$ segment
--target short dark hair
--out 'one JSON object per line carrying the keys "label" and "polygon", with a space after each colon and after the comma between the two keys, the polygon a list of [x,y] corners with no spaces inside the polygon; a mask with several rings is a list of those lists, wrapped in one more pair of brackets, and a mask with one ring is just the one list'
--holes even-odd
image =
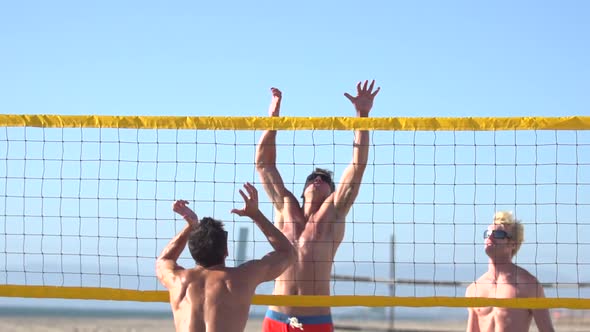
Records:
{"label": "short dark hair", "polygon": [[209,267],[223,263],[225,260],[227,249],[227,233],[223,227],[223,223],[210,217],[204,217],[199,223],[197,227],[192,230],[189,237],[188,244],[189,250],[196,263],[204,267]]}

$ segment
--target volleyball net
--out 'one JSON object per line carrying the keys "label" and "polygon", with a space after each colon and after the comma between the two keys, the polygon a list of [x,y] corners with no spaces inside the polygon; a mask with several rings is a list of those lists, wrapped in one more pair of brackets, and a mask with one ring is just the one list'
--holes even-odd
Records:
{"label": "volleyball net", "polygon": [[[187,199],[200,217],[210,216],[223,221],[229,233],[229,267],[262,256],[272,249],[250,220],[229,214],[230,209],[244,204],[237,191],[247,180],[261,189],[253,160],[261,130],[277,129],[277,164],[287,188],[297,195],[302,192],[306,176],[316,167],[334,170],[336,182],[352,158],[353,129],[371,130],[370,157],[358,197],[347,218],[344,239],[337,252],[330,284],[332,296],[272,296],[272,282],[259,286],[253,304],[333,306],[417,306],[465,307],[486,305],[520,308],[557,308],[590,309],[590,117],[526,118],[330,118],[192,117],[0,115],[0,296],[145,301],[167,301],[169,297],[154,275],[155,257],[185,224],[171,210],[174,199]],[[545,287],[546,299],[489,299],[464,297],[466,287],[487,270],[488,260],[483,248],[483,235],[496,211],[511,211],[524,223],[525,241],[513,261],[536,276]],[[271,219],[274,213],[272,203],[261,193],[260,209]],[[195,266],[186,249],[178,263],[185,267]]]}

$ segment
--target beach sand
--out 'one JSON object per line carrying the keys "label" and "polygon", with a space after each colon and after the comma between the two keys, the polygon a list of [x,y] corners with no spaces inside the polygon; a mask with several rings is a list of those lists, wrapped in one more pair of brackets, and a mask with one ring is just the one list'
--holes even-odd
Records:
{"label": "beach sand", "polygon": [[[161,318],[129,318],[117,318],[73,317],[1,317],[0,322],[0,331],[25,332],[25,331],[38,332],[44,331],[57,332],[137,332],[174,331],[172,320]],[[406,321],[395,323],[396,331],[464,331],[464,323],[449,323],[443,324],[431,323],[417,324],[417,322]],[[374,322],[342,321],[337,323],[336,331],[387,331],[388,326],[386,323]],[[250,319],[247,325],[246,332],[261,332],[262,323],[261,319]]]}
{"label": "beach sand", "polygon": [[[0,306],[0,332],[6,331],[17,332],[38,332],[42,331],[59,332],[137,332],[174,331],[172,314],[162,306],[156,307],[138,303],[125,309],[119,304],[114,304],[109,308],[99,307],[92,307],[92,303],[75,302],[79,305],[66,307],[62,302],[48,302],[40,306],[24,306],[15,301],[8,305]],[[335,328],[336,332],[355,331],[379,332],[392,331],[398,331],[415,332],[419,331],[432,332],[438,331],[443,332],[465,331],[467,321],[462,317],[452,316],[440,311],[439,315],[427,315],[397,316],[393,324],[385,320],[368,314],[372,311],[364,311],[359,308],[339,316],[334,316]],[[590,332],[590,311],[584,310],[563,310],[555,309],[552,313],[555,330],[562,332]],[[263,307],[256,307],[247,324],[245,332],[260,332],[262,328]],[[538,332],[533,322],[530,332]]]}
{"label": "beach sand", "polygon": [[[139,332],[174,331],[172,320],[164,318],[107,318],[85,317],[34,317],[20,316],[18,317],[0,317],[0,331],[23,332],[27,331],[38,332],[42,331],[59,332]],[[465,322],[453,321],[416,321],[404,320],[395,322],[393,331],[465,331]],[[389,324],[385,322],[378,322],[351,320],[338,320],[336,324],[336,331],[381,331],[388,331]],[[590,322],[562,321],[555,322],[556,331],[570,331],[575,332],[590,331]],[[245,332],[261,332],[261,319],[250,319]],[[538,331],[534,327],[529,331]]]}

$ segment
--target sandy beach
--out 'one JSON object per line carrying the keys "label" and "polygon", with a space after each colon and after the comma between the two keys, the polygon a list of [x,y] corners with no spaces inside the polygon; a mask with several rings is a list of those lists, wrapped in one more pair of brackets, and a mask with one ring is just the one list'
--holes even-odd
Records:
{"label": "sandy beach", "polygon": [[[23,332],[27,331],[76,332],[139,332],[174,331],[172,321],[166,318],[122,318],[68,317],[47,317],[21,316],[19,317],[0,317],[0,331]],[[395,322],[393,331],[405,331],[409,332],[424,331],[465,331],[465,322],[453,321],[409,321],[403,320]],[[336,323],[336,331],[373,331],[378,332],[389,331],[389,324],[382,322],[378,322],[351,320],[343,320]],[[590,322],[576,322],[565,320],[560,320],[555,323],[556,331],[575,332],[590,331]],[[245,332],[256,332],[261,331],[261,319],[250,319]],[[538,331],[533,326],[529,331]]]}
{"label": "sandy beach", "polygon": [[[1,317],[0,322],[0,331],[25,332],[25,331],[38,332],[44,331],[61,332],[138,332],[174,331],[172,321],[164,318],[130,318],[118,318],[58,317]],[[464,331],[464,323],[460,322],[443,324],[432,322],[426,322],[422,323],[405,321],[396,323],[395,331]],[[375,322],[341,321],[337,325],[336,331],[388,331],[388,324]],[[262,323],[261,319],[251,319],[247,325],[246,332],[261,332]]]}
{"label": "sandy beach", "polygon": [[[8,302],[5,298],[5,303],[0,306],[0,331],[23,332],[27,331],[76,332],[139,332],[174,331],[172,315],[165,304],[159,305],[140,303],[111,303],[76,301],[67,302],[54,300],[39,300],[39,304],[35,306],[21,299],[13,299]],[[384,331],[411,332],[423,331],[428,332],[446,332],[465,331],[466,321],[463,316],[451,315],[453,311],[430,308],[415,309],[419,314],[409,315],[407,310],[403,316],[399,307],[394,322],[390,323],[385,316],[370,316],[374,311],[359,307],[344,311],[340,310],[339,315],[334,316],[335,330],[339,332],[349,331],[386,332]],[[566,332],[590,332],[590,311],[578,310],[553,309],[552,314],[555,330]],[[253,307],[245,332],[257,332],[261,331],[265,307]],[[533,323],[530,332],[538,331]]]}

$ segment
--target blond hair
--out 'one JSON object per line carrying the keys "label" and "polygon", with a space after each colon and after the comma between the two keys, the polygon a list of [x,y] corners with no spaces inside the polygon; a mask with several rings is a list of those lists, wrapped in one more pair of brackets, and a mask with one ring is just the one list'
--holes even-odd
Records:
{"label": "blond hair", "polygon": [[512,225],[513,235],[512,233],[512,238],[517,244],[515,248],[512,253],[513,258],[519,250],[521,245],[524,241],[524,229],[523,225],[519,220],[514,218],[512,211],[500,211],[495,213],[494,218],[494,225]]}

